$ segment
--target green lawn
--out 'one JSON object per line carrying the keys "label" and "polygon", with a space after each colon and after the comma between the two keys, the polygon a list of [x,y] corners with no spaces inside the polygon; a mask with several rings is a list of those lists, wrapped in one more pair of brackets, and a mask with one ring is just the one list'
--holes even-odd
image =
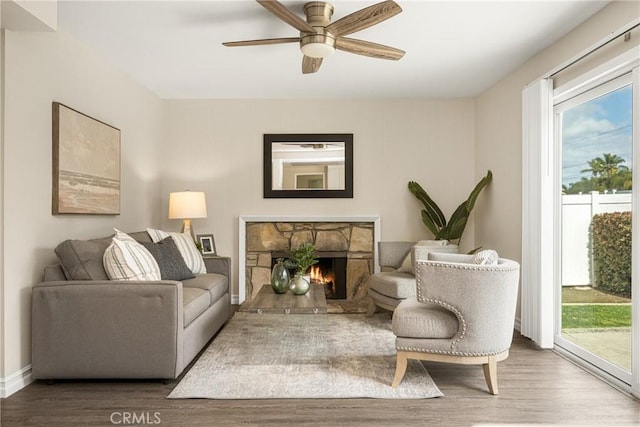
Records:
{"label": "green lawn", "polygon": [[562,329],[579,328],[597,328],[620,327],[631,327],[631,305],[624,304],[604,305],[593,304],[583,305],[571,305],[563,304],[562,311]]}

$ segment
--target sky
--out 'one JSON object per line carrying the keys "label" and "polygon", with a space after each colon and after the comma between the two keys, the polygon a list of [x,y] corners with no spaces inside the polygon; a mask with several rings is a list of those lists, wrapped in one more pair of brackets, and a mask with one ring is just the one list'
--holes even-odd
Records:
{"label": "sky", "polygon": [[627,161],[621,164],[632,169],[632,87],[630,84],[591,100],[565,111],[562,117],[562,184],[567,186],[571,183],[579,181],[581,177],[590,177],[590,172],[580,172],[588,167],[587,161],[597,157],[602,157],[604,153],[616,154]]}

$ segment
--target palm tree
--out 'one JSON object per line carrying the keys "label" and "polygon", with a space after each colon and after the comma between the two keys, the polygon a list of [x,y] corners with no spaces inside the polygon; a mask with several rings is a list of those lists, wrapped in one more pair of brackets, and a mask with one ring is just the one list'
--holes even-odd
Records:
{"label": "palm tree", "polygon": [[620,164],[627,161],[616,154],[604,153],[602,157],[597,157],[587,162],[589,168],[583,170],[580,172],[590,172],[598,185],[603,187],[605,189],[612,189],[614,186],[613,179],[618,176],[619,173],[630,170],[625,166]]}
{"label": "palm tree", "polygon": [[589,172],[593,175],[592,176],[597,178],[601,176],[604,169],[604,164],[603,166],[604,161],[601,157],[597,157],[587,162],[589,168],[581,170],[580,173]]}

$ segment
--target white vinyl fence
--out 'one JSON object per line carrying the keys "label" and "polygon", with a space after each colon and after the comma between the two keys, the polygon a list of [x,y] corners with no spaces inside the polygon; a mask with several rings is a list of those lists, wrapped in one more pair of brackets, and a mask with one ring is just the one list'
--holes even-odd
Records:
{"label": "white vinyl fence", "polygon": [[588,194],[562,196],[562,286],[588,285],[592,283],[592,272],[590,232],[592,217],[596,214],[614,212],[624,212],[632,210],[632,199],[630,193],[606,194],[600,194],[596,191]]}

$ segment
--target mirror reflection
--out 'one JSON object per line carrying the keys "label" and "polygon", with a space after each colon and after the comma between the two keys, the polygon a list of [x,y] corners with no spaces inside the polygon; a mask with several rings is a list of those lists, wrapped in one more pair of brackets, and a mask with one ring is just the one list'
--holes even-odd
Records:
{"label": "mirror reflection", "polygon": [[345,142],[279,142],[272,144],[272,190],[345,190]]}
{"label": "mirror reflection", "polygon": [[264,198],[353,198],[353,134],[264,134],[263,178]]}

